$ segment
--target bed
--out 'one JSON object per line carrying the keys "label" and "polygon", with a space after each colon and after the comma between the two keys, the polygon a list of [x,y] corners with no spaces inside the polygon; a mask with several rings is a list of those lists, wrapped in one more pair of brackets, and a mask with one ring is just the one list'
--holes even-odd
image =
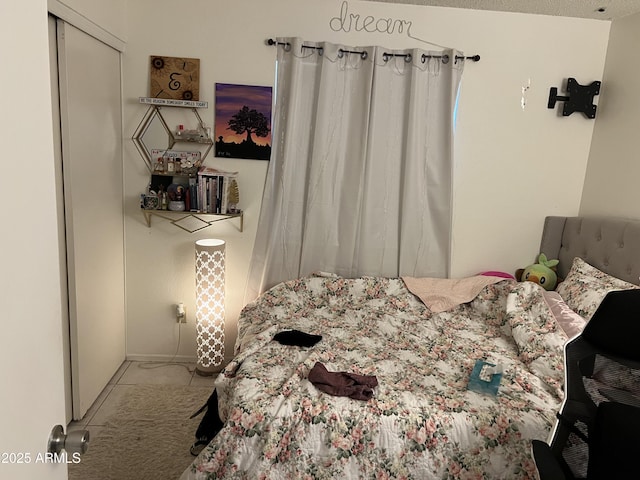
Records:
{"label": "bed", "polygon": [[[181,480],[231,478],[259,479],[320,478],[521,479],[536,478],[536,469],[530,453],[531,439],[547,440],[563,398],[563,346],[571,335],[563,322],[586,321],[601,299],[611,289],[636,288],[640,271],[640,221],[602,218],[550,217],[545,219],[541,248],[548,258],[559,258],[558,274],[564,281],[551,294],[532,282],[519,283],[507,278],[479,276],[456,280],[427,279],[427,291],[416,291],[422,279],[367,277],[349,279],[327,274],[316,274],[277,285],[246,306],[241,313],[234,359],[215,380],[224,427],[184,473]],[[375,378],[377,383],[370,398],[360,399],[326,393],[309,375],[319,364],[332,373]],[[470,390],[470,377],[478,359],[500,367],[501,376],[497,395]],[[285,345],[273,339],[276,334],[293,330],[322,338],[311,346]]]}

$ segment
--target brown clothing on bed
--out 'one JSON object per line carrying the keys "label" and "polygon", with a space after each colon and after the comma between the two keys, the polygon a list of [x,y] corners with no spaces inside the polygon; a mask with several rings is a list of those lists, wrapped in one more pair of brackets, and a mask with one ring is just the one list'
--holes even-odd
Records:
{"label": "brown clothing on bed", "polygon": [[309,381],[320,390],[331,395],[338,396],[346,396],[353,399],[364,400],[369,400],[373,395],[373,388],[377,386],[378,382],[375,376],[362,375],[346,372],[329,372],[322,363],[316,362],[314,366],[310,371],[308,377]]}

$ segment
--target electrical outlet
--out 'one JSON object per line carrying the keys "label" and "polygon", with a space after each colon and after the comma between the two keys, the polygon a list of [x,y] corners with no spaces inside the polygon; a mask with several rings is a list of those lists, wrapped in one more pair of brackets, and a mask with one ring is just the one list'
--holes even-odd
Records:
{"label": "electrical outlet", "polygon": [[176,306],[176,319],[177,323],[187,323],[186,313],[186,309],[183,303],[178,303]]}

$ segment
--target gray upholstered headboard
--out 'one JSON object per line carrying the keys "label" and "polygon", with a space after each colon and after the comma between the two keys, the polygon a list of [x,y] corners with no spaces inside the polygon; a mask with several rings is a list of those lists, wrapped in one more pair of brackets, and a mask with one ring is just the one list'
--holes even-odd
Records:
{"label": "gray upholstered headboard", "polygon": [[550,216],[545,219],[540,251],[550,259],[559,259],[558,274],[561,278],[565,278],[571,266],[574,257],[580,257],[588,263],[606,273],[634,284],[640,284],[640,220],[610,217],[566,217]]}

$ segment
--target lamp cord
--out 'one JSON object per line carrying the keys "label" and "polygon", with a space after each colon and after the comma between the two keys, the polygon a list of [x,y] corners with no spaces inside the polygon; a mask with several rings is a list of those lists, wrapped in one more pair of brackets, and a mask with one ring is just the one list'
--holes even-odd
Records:
{"label": "lamp cord", "polygon": [[172,357],[169,361],[165,362],[153,362],[149,361],[140,363],[138,366],[145,369],[151,369],[163,367],[168,366],[179,366],[187,369],[188,373],[194,373],[195,369],[190,369],[187,364],[183,363],[174,363],[174,360],[178,353],[180,347],[181,339],[181,335],[182,323],[178,323],[178,341],[176,349]]}

